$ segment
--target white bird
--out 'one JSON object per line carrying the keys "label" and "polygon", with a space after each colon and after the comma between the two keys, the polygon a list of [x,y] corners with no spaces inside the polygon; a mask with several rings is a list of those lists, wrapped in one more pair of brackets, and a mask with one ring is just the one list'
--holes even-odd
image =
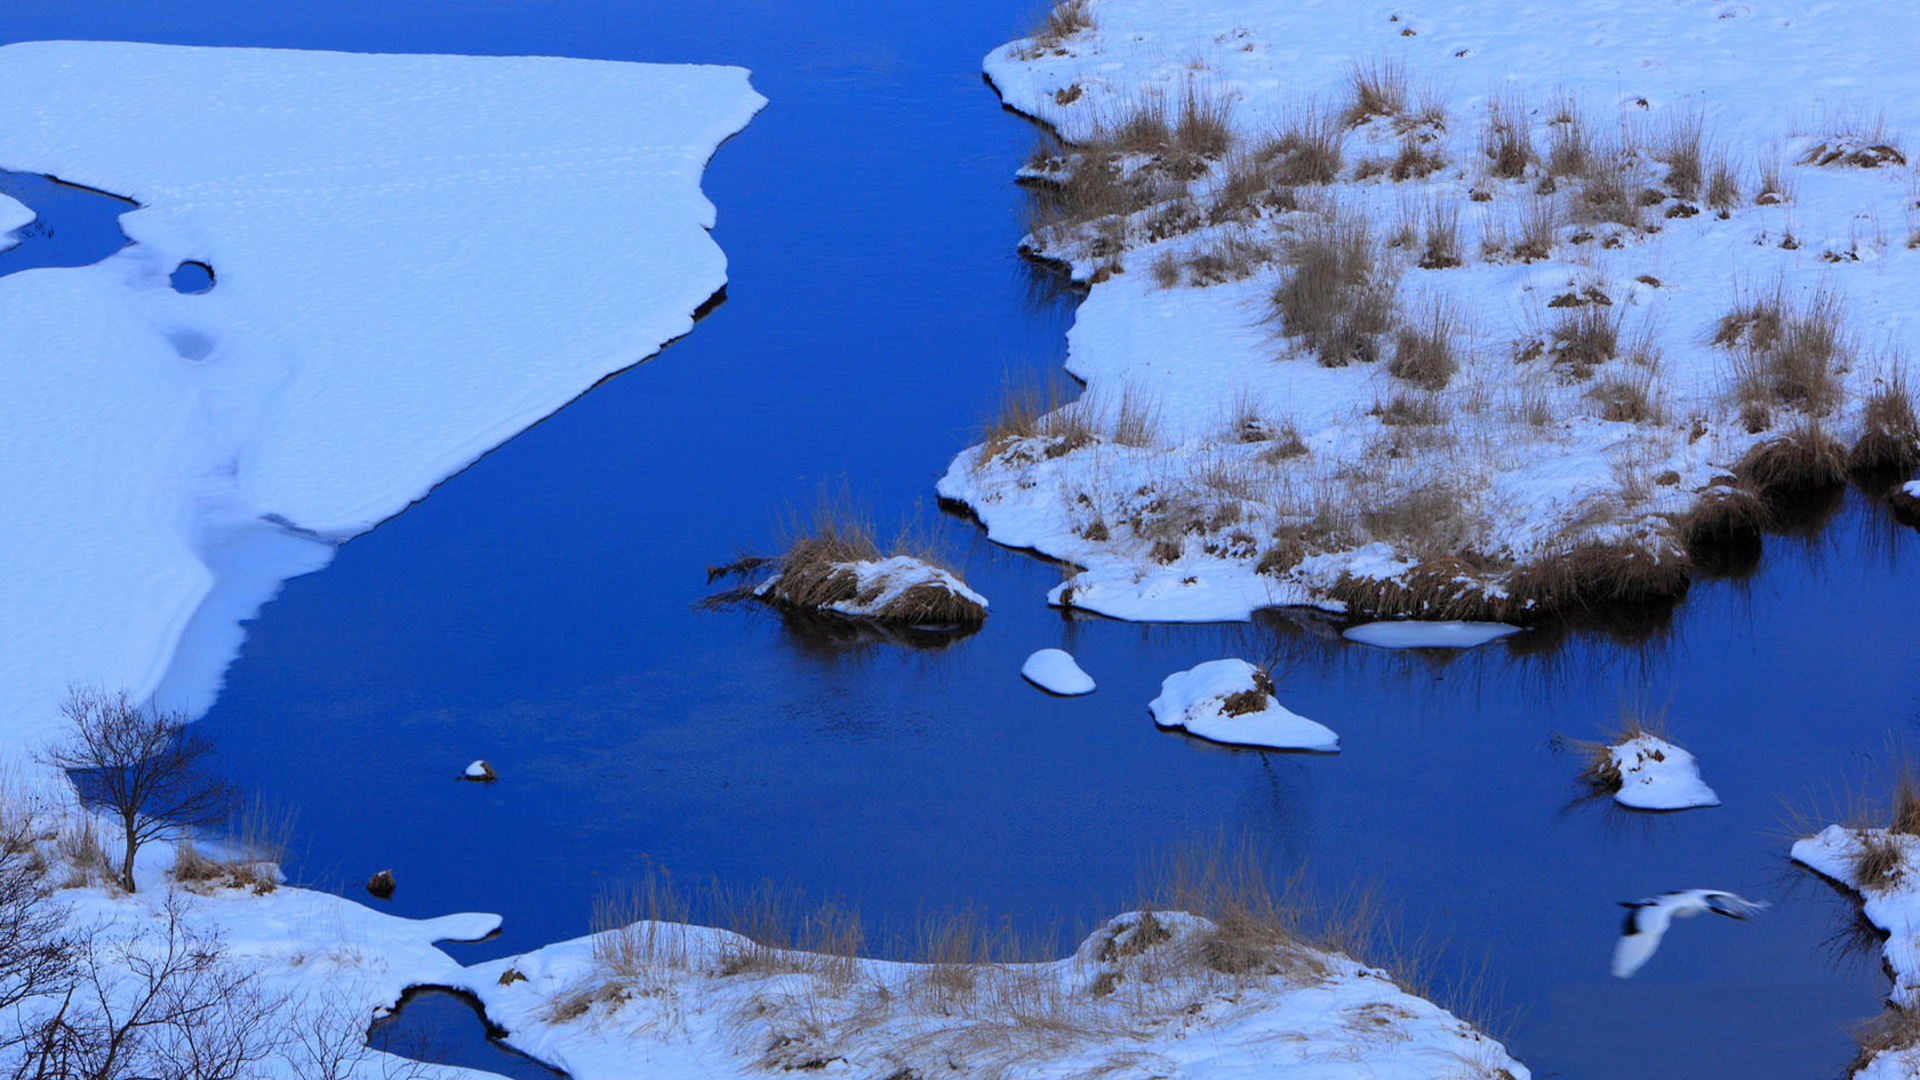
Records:
{"label": "white bird", "polygon": [[1693,916],[1708,911],[1745,921],[1749,915],[1770,906],[1765,902],[1754,902],[1722,890],[1695,889],[1667,892],[1659,896],[1620,904],[1629,909],[1612,961],[1612,975],[1625,979],[1638,971],[1655,953],[1673,918]]}

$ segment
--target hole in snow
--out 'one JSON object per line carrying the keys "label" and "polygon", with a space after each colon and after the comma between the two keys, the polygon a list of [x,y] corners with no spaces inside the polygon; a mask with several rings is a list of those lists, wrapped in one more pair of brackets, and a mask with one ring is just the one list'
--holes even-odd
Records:
{"label": "hole in snow", "polygon": [[207,292],[213,288],[215,280],[212,268],[204,262],[190,260],[182,263],[170,276],[171,285],[175,291],[184,294],[199,294]]}

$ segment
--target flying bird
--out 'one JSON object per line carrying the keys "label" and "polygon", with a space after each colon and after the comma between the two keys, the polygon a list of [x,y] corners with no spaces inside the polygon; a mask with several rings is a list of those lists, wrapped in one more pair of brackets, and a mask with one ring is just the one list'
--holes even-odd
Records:
{"label": "flying bird", "polygon": [[1612,974],[1623,979],[1632,976],[1653,956],[1673,919],[1677,917],[1690,917],[1707,911],[1742,920],[1769,905],[1765,902],[1749,901],[1733,893],[1720,890],[1694,889],[1668,892],[1655,897],[1620,904],[1628,910],[1612,962]]}

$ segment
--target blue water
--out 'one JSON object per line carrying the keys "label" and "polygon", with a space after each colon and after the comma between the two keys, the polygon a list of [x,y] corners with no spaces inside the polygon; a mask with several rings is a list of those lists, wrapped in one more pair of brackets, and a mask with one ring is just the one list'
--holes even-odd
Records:
{"label": "blue water", "polygon": [[[520,53],[745,64],[772,105],[717,155],[705,178],[731,268],[727,301],[682,341],[514,440],[287,589],[262,612],[207,724],[234,779],[300,811],[291,874],[354,895],[373,870],[394,869],[397,913],[497,910],[507,921],[498,940],[448,949],[467,962],[586,932],[592,897],[650,864],[737,884],[767,878],[858,903],[871,926],[907,926],[919,911],[969,904],[1039,927],[1080,924],[1128,902],[1144,857],[1193,837],[1246,836],[1327,892],[1372,885],[1432,954],[1442,983],[1485,969],[1514,1051],[1543,1077],[1830,1077],[1852,1056],[1844,1028],[1876,1011],[1885,977],[1826,944],[1851,913],[1846,901],[1787,865],[1783,804],[1815,812],[1880,774],[1890,743],[1916,734],[1915,539],[1858,498],[1811,539],[1775,539],[1753,579],[1704,584],[1648,639],[1528,637],[1450,660],[1348,647],[1283,625],[1162,627],[1061,619],[1041,602],[1059,571],[932,510],[931,486],[1010,377],[1058,369],[1070,310],[1013,259],[1021,195],[1010,181],[1030,135],[979,80],[978,59],[1022,24],[1028,4],[882,5],[209,4],[16,5],[0,18],[4,38],[89,37],[376,50]],[[775,545],[781,512],[844,480],[887,523],[919,518],[995,605],[981,633],[936,652],[807,642],[753,610],[699,611],[707,565]],[[1230,751],[1155,731],[1144,709],[1165,674],[1226,654],[1273,662],[1286,704],[1342,733],[1343,754],[1311,758]],[[1551,735],[1597,736],[1629,695],[1669,702],[1672,735],[1697,754],[1725,807],[1654,818],[1583,800]],[[1621,899],[1701,885],[1776,901],[1760,921],[1683,923],[1643,974],[1626,983],[1605,975]],[[1086,699],[1047,698],[1018,679],[1020,660],[1044,645],[1071,648],[1102,687]],[[480,756],[502,777],[485,787],[453,779]]]}

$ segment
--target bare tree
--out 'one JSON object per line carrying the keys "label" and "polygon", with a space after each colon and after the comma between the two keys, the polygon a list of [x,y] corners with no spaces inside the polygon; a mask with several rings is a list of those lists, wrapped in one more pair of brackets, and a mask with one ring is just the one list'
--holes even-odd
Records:
{"label": "bare tree", "polygon": [[264,991],[257,975],[228,958],[220,936],[187,926],[179,900],[170,894],[157,919],[123,935],[103,925],[83,935],[79,944],[80,976],[55,1004],[51,999],[20,1045],[11,1070],[15,1080],[234,1080],[256,1074],[257,1066],[281,1050],[287,1000]]}
{"label": "bare tree", "polygon": [[106,806],[121,822],[125,845],[120,875],[122,888],[135,892],[134,859],[140,845],[180,828],[211,825],[223,820],[233,800],[233,788],[207,771],[213,749],[210,739],[189,727],[186,713],[136,705],[123,690],[111,693],[75,686],[61,708],[68,722],[68,732],[45,751],[41,759],[69,773],[84,800]]}

